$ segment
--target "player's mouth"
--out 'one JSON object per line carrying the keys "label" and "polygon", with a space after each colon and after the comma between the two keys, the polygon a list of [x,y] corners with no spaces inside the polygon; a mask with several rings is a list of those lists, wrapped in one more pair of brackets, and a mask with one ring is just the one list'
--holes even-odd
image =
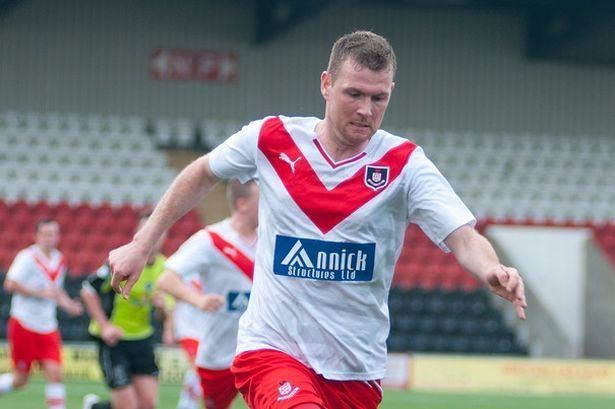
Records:
{"label": "player's mouth", "polygon": [[361,129],[371,129],[370,125],[368,124],[361,123],[355,122],[351,122],[351,125],[354,127]]}

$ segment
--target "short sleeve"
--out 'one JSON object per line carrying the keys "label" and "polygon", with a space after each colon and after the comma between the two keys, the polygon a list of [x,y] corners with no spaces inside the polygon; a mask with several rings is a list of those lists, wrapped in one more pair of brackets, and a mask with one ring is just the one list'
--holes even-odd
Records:
{"label": "short sleeve", "polygon": [[87,279],[82,283],[82,287],[85,288],[90,289],[101,295],[107,292],[110,287],[111,272],[108,263],[105,263],[93,274],[87,277]]}
{"label": "short sleeve", "polygon": [[23,250],[18,253],[10,267],[7,273],[6,279],[8,279],[22,284],[27,282],[29,274],[31,270],[31,260],[27,251]]}
{"label": "short sleeve", "polygon": [[209,162],[212,172],[218,177],[222,179],[228,179],[235,178],[244,183],[256,177],[256,167],[257,145],[260,130],[264,120],[259,120],[250,123],[239,131],[231,136],[224,142],[213,150],[209,155]]}
{"label": "short sleeve", "polygon": [[434,164],[427,158],[421,148],[417,148],[410,157],[408,165],[409,178],[407,187],[408,203],[408,221],[419,225],[426,235],[445,252],[450,252],[444,241],[452,232],[464,225],[475,225],[476,219]]}
{"label": "short sleeve", "polygon": [[175,253],[168,258],[165,264],[165,269],[169,269],[182,277],[182,279],[195,273],[199,273],[204,271],[212,264],[211,249],[212,244],[208,233],[202,230],[194,234],[184,243],[180,247]]}

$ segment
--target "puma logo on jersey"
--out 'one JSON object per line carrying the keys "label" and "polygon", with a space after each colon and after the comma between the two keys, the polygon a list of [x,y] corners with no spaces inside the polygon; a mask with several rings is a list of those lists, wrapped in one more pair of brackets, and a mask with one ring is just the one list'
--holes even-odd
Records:
{"label": "puma logo on jersey", "polygon": [[300,156],[296,159],[294,161],[290,159],[290,158],[286,153],[282,153],[279,155],[279,159],[289,164],[291,168],[291,171],[294,175],[295,171],[295,167],[296,163],[303,158]]}

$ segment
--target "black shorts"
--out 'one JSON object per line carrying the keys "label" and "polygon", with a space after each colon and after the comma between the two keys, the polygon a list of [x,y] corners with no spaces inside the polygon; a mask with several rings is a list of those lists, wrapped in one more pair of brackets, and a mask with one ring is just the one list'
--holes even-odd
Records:
{"label": "black shorts", "polygon": [[120,341],[116,346],[111,347],[104,343],[102,340],[98,339],[99,353],[99,362],[105,379],[105,383],[112,389],[121,388],[131,384],[133,375],[149,375],[157,377],[159,372],[155,359],[153,337],[142,340]]}

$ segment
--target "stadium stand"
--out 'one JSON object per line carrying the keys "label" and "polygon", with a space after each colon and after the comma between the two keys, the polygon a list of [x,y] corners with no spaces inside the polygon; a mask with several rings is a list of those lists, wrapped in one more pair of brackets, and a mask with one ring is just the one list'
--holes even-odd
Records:
{"label": "stadium stand", "polygon": [[[157,200],[175,175],[174,169],[167,167],[164,152],[157,149],[143,119],[114,117],[27,113],[7,112],[0,114],[0,176],[0,225],[3,229],[4,239],[0,247],[0,269],[6,270],[16,251],[31,242],[33,225],[42,218],[53,217],[60,222],[63,234],[62,249],[67,256],[71,275],[81,275],[94,270],[104,259],[110,249],[129,239],[135,227],[137,211]],[[194,211],[187,215],[172,229],[164,250],[168,253],[176,249],[181,242],[201,226],[198,214]]]}
{"label": "stadium stand", "polygon": [[[61,223],[63,234],[61,248],[67,256],[71,275],[68,286],[101,264],[110,249],[128,240],[134,228],[138,211],[158,198],[173,178],[175,172],[167,167],[162,148],[212,148],[240,128],[237,122],[208,119],[195,124],[187,120],[158,119],[149,123],[137,118],[6,112],[0,115],[0,226],[4,234],[0,247],[0,270],[6,271],[16,251],[31,242],[32,227],[37,219],[52,216]],[[615,139],[570,136],[455,133],[426,130],[419,132],[398,132],[421,145],[480,220],[477,228],[481,231],[489,224],[508,224],[592,227],[597,242],[615,264],[615,214],[610,205],[615,199],[615,189],[605,176],[614,170]],[[396,266],[390,303],[392,321],[388,347],[394,351],[406,350],[441,352],[515,354],[527,353],[490,304],[481,284],[461,268],[452,255],[443,253],[415,225],[408,228],[403,249]],[[199,215],[194,210],[173,226],[163,252],[169,254],[200,226]],[[68,339],[78,339],[85,334],[85,323],[76,320],[62,329]],[[0,316],[5,319],[9,305],[3,302],[0,306]]]}

